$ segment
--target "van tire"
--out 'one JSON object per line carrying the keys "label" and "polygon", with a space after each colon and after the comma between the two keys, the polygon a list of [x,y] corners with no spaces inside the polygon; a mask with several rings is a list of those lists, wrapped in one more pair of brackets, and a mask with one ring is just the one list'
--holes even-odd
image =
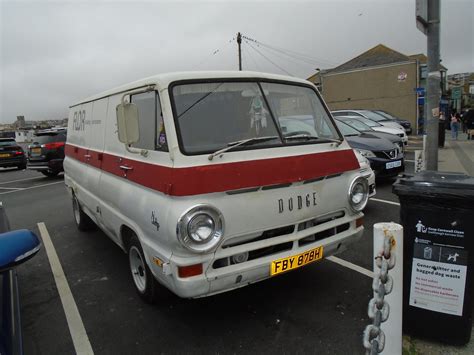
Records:
{"label": "van tire", "polygon": [[127,249],[129,260],[129,265],[130,271],[135,288],[139,296],[147,303],[152,304],[156,302],[159,287],[158,283],[151,272],[148,266],[140,243],[136,235],[132,235],[127,245]]}
{"label": "van tire", "polygon": [[43,170],[45,171],[41,171],[42,174],[48,177],[54,177],[58,175],[59,173],[59,171],[53,171]]}
{"label": "van tire", "polygon": [[95,224],[89,216],[85,213],[83,211],[80,205],[78,200],[74,194],[72,200],[73,210],[74,220],[78,229],[81,231],[87,231],[91,230],[95,228]]}

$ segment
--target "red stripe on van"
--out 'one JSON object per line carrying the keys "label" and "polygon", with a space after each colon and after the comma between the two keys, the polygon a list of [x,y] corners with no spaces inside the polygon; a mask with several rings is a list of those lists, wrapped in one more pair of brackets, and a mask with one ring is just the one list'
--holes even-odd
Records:
{"label": "red stripe on van", "polygon": [[[67,156],[99,168],[111,174],[125,178],[138,184],[174,196],[185,196],[227,191],[247,188],[297,182],[358,169],[359,165],[354,153],[351,149],[346,150],[268,159],[180,168],[172,168],[149,163],[132,160],[105,153],[102,156],[97,152],[80,148],[76,151],[75,147],[68,144],[65,151]],[[89,153],[92,157],[88,162],[82,157]],[[119,166],[124,166],[134,168],[125,172]]]}

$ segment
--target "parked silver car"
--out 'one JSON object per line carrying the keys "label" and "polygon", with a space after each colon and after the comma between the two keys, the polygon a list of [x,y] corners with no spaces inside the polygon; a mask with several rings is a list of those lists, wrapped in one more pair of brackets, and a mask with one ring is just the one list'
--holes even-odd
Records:
{"label": "parked silver car", "polygon": [[337,110],[335,111],[331,111],[332,115],[336,117],[339,116],[357,116],[366,118],[378,123],[383,126],[396,128],[401,130],[405,133],[405,128],[395,121],[388,118],[380,114],[370,110]]}

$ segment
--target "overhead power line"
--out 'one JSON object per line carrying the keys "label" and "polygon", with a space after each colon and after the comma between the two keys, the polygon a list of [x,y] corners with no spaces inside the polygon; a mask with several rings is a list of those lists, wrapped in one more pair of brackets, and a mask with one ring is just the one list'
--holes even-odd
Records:
{"label": "overhead power line", "polygon": [[332,66],[336,66],[337,64],[333,62],[326,59],[320,58],[288,49],[268,44],[247,36],[242,36],[243,38],[260,46],[266,47],[273,50],[302,61],[304,61],[309,64],[322,64]]}
{"label": "overhead power line", "polygon": [[[282,53],[276,52],[273,51],[266,47],[262,46],[259,46],[257,47],[265,51],[269,54],[277,57],[285,61],[286,62],[290,62],[298,66],[298,67],[302,67],[302,63],[300,62],[295,61],[295,59],[291,57],[282,55]],[[304,61],[304,63],[303,65],[311,67],[313,70],[315,65],[314,64],[310,62]],[[306,67],[305,70],[307,69]]]}
{"label": "overhead power line", "polygon": [[[249,50],[245,51],[242,52],[245,54],[249,57],[254,64],[257,71],[262,71],[260,67],[255,59]],[[246,41],[244,42],[248,44],[248,41]]]}
{"label": "overhead power line", "polygon": [[276,67],[285,73],[291,76],[293,76],[293,74],[292,74],[280,66],[270,59],[260,51],[251,44],[251,42],[248,42],[248,45],[264,58]]}

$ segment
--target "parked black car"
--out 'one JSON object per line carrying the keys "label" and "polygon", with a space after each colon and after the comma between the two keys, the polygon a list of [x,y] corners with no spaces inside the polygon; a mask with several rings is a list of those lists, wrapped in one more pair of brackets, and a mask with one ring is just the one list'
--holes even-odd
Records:
{"label": "parked black car", "polygon": [[367,133],[376,136],[380,138],[384,138],[399,146],[402,151],[404,150],[404,144],[401,137],[397,135],[383,132],[376,131],[364,123],[357,119],[347,116],[335,116],[336,121],[341,121],[346,124],[353,128],[362,133]]}
{"label": "parked black car", "polygon": [[411,124],[408,120],[397,117],[385,111],[381,110],[373,110],[373,112],[375,112],[391,120],[393,120],[400,124],[405,130],[405,131],[407,134],[411,134],[412,133],[412,129]]}
{"label": "parked black car", "polygon": [[65,156],[64,152],[67,132],[64,130],[47,130],[38,132],[34,135],[32,144],[28,146],[28,163],[27,168],[31,170],[36,170],[49,177],[54,177],[63,171],[63,161]]}
{"label": "parked black car", "polygon": [[14,138],[0,138],[0,167],[16,167],[21,170],[26,168],[27,163],[27,159],[24,151],[22,147],[18,145]]}
{"label": "parked black car", "polygon": [[5,355],[19,355],[23,354],[22,334],[18,285],[18,276],[14,267],[26,261],[32,257],[40,250],[41,244],[40,240],[33,232],[26,230],[9,231],[10,229],[8,219],[2,206],[0,204],[0,354]]}
{"label": "parked black car", "polygon": [[371,167],[377,177],[392,177],[397,175],[404,170],[404,155],[400,147],[396,145],[387,139],[378,137],[370,133],[362,133],[339,120],[336,123],[339,129],[346,139],[351,147],[360,154],[368,159]]}

